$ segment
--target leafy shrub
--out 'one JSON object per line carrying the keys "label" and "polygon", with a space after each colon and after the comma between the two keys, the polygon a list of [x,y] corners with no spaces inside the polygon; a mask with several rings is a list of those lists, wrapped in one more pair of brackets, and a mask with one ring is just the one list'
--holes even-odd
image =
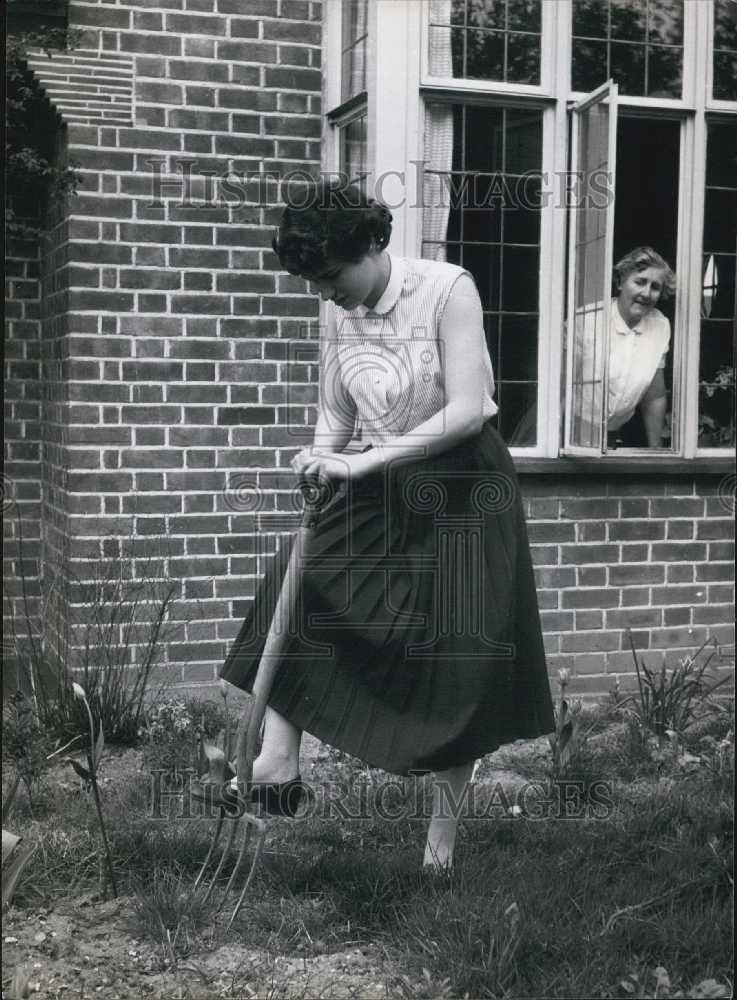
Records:
{"label": "leafy shrub", "polygon": [[[629,628],[627,633],[632,651],[637,677],[639,698],[636,704],[636,714],[642,729],[654,733],[662,743],[671,731],[680,736],[694,720],[696,710],[722,685],[731,679],[728,675],[718,680],[707,676],[707,670],[718,649],[716,641],[707,639],[692,657],[688,656],[681,659],[675,668],[669,670],[664,663],[656,670],[648,667],[643,659],[638,658]],[[701,663],[697,662],[700,655],[711,642],[715,648]]]}
{"label": "leafy shrub", "polygon": [[6,186],[5,217],[9,230],[26,234],[40,229],[46,209],[69,193],[74,193],[81,179],[73,165],[59,160],[55,147],[56,128],[55,114],[44,94],[34,82],[25,62],[28,48],[39,48],[45,51],[74,48],[81,34],[77,31],[51,27],[41,27],[36,31],[8,36],[6,40],[6,99],[5,164]]}

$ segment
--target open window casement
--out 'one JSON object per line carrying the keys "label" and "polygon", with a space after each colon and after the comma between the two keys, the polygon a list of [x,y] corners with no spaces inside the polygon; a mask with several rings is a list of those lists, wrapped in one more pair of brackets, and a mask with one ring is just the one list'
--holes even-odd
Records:
{"label": "open window casement", "polygon": [[606,452],[607,439],[609,343],[611,304],[611,279],[613,263],[614,197],[616,163],[617,85],[610,80],[572,107],[572,163],[573,195],[569,207],[569,238],[565,413],[563,454],[597,456]]}

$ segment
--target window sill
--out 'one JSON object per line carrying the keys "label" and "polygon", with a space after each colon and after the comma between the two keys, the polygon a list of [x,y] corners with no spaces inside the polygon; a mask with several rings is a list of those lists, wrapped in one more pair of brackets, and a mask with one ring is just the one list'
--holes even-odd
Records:
{"label": "window sill", "polygon": [[605,457],[595,458],[572,456],[553,458],[512,457],[518,474],[567,474],[576,475],[597,473],[606,474],[652,475],[660,473],[682,475],[724,475],[735,471],[735,459],[727,456],[690,458],[672,457],[656,458],[652,456],[635,456],[624,458],[613,458]]}

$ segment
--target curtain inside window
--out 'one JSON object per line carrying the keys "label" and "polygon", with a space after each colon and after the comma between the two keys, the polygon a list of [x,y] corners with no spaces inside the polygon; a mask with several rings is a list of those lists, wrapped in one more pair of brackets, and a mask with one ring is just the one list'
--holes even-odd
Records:
{"label": "curtain inside window", "polygon": [[[424,145],[425,172],[423,191],[423,254],[426,258],[444,261],[446,257],[446,243],[450,205],[448,179],[452,168],[453,152],[453,111],[450,105],[428,103],[426,107]],[[449,77],[453,76],[450,31],[431,32],[429,59],[435,75]],[[430,22],[450,24],[451,0],[431,0]]]}

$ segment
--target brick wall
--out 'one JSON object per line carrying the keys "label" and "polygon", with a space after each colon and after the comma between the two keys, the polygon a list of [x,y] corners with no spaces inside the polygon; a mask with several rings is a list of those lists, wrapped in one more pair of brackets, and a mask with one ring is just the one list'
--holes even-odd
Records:
{"label": "brick wall", "polygon": [[134,119],[126,125],[99,120],[68,122],[68,155],[83,177],[78,196],[71,203],[61,267],[53,267],[56,292],[66,295],[66,329],[55,323],[48,359],[61,364],[65,397],[61,421],[49,408],[50,424],[67,447],[49,447],[46,472],[54,500],[44,507],[54,533],[64,510],[76,572],[92,575],[94,560],[117,554],[131,559],[131,574],[137,572],[137,558],[154,549],[165,554],[167,576],[180,584],[174,615],[178,625],[167,651],[177,679],[193,683],[212,679],[258,575],[253,516],[243,492],[260,496],[260,506],[289,506],[287,462],[300,442],[293,430],[314,423],[315,373],[309,361],[289,362],[290,341],[315,335],[316,303],[293,278],[281,274],[269,244],[279,202],[277,184],[257,175],[319,170],[321,3],[307,0],[162,0],[143,10],[140,5],[71,2],[68,22],[83,31],[83,52],[132,58]]}
{"label": "brick wall", "polygon": [[[67,128],[68,152],[84,181],[65,221],[52,229],[44,256],[44,537],[53,556],[68,542],[77,574],[92,576],[101,558],[119,559],[134,580],[151,551],[163,553],[165,577],[176,584],[175,627],[165,650],[175,678],[191,686],[212,681],[253,595],[265,552],[273,551],[277,535],[294,522],[289,460],[315,420],[317,306],[300,281],[281,273],[269,243],[280,209],[275,175],[320,169],[321,3],[308,0],[153,0],[145,6],[71,1],[70,25],[83,28],[83,53],[132,67],[130,123],[96,118],[97,108],[77,109]],[[731,516],[717,476],[555,476],[521,473],[550,667],[569,667],[581,694],[608,691],[613,673],[632,673],[623,628],[630,626],[649,663],[674,660],[696,647],[710,629],[723,643],[733,640]],[[38,408],[21,410],[27,389],[11,377],[12,434],[21,437],[19,420],[38,420]]]}
{"label": "brick wall", "polygon": [[[41,481],[41,340],[39,243],[35,237],[22,238],[8,233],[6,241],[5,275],[4,372],[4,445],[3,506],[4,544],[3,549],[5,598],[3,602],[3,684],[14,684],[14,654],[13,629],[14,622],[21,637],[25,612],[20,569],[25,577],[29,613],[37,616],[39,608],[41,545],[40,529]],[[20,563],[21,549],[18,536],[22,536],[23,567]]]}
{"label": "brick wall", "polygon": [[615,475],[589,476],[521,475],[550,673],[564,667],[572,671],[572,690],[585,695],[610,691],[614,674],[631,674],[622,678],[622,688],[633,685],[633,659],[624,629],[631,628],[637,649],[642,651],[648,666],[674,665],[711,635],[724,644],[734,643],[734,535],[733,500],[722,476]]}

